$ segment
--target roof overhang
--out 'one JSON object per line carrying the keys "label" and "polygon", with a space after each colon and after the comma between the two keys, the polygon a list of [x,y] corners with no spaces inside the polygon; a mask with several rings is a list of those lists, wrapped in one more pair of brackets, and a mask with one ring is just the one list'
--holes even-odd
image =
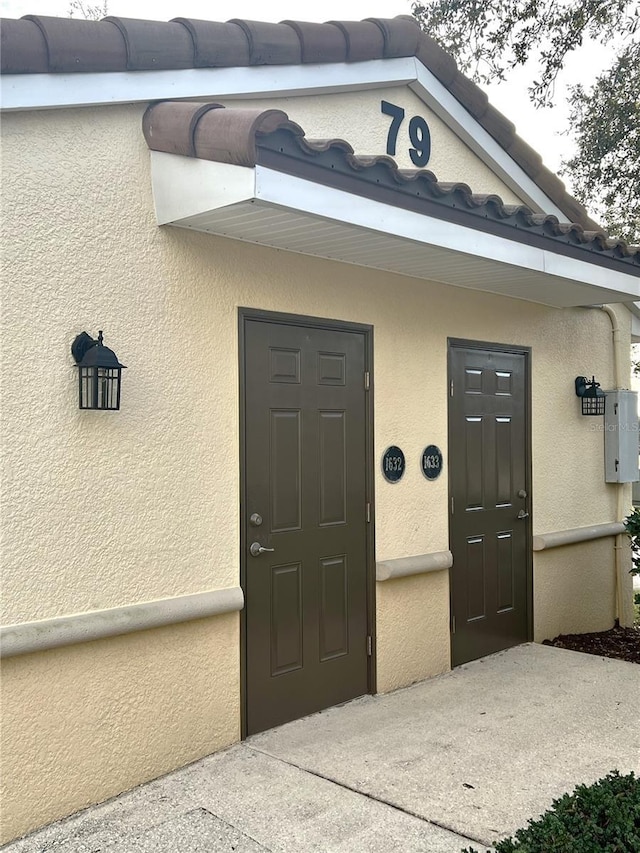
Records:
{"label": "roof overhang", "polygon": [[558,307],[566,307],[640,300],[640,278],[623,270],[615,270],[543,248],[389,204],[269,168],[259,163],[250,168],[151,150],[152,181],[158,222],[290,251]]}

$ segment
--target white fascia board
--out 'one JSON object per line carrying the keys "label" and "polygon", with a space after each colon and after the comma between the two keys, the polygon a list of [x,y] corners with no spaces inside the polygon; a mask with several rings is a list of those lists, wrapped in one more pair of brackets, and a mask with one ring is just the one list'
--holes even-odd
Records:
{"label": "white fascia board", "polygon": [[54,74],[28,74],[0,75],[0,105],[3,110],[29,110],[144,102],[169,99],[281,97],[368,89],[408,84],[415,79],[416,63],[413,57],[350,63],[340,63],[184,69],[180,70]]}
{"label": "white fascia board", "polygon": [[408,85],[485,164],[489,166],[511,189],[536,211],[556,215],[561,222],[569,222],[565,215],[483,127],[474,118],[439,80],[420,62],[416,59],[416,80]]}
{"label": "white fascia board", "polygon": [[211,209],[227,206],[255,198],[255,169],[225,164],[168,153],[151,151],[151,172],[153,192],[157,220],[159,225],[175,222]]}
{"label": "white fascia board", "polygon": [[556,277],[628,294],[630,301],[640,298],[640,279],[630,275],[488,233],[396,207],[257,166],[256,170],[256,198],[267,203],[393,235],[416,242],[448,249],[456,252],[547,274]]}

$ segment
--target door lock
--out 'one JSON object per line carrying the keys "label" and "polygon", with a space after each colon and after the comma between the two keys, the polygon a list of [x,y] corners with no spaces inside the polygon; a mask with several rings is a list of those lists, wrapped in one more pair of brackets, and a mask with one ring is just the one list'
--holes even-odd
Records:
{"label": "door lock", "polygon": [[258,513],[252,513],[249,520],[252,526],[256,526],[257,527],[262,525],[263,521],[262,516]]}
{"label": "door lock", "polygon": [[276,550],[273,548],[266,548],[262,546],[257,542],[253,542],[250,546],[249,550],[251,555],[254,557],[257,557],[263,553],[268,552],[273,552]]}
{"label": "door lock", "polygon": [[517,494],[518,497],[522,499],[525,499],[527,496],[527,494],[526,490],[522,489],[520,489]]}

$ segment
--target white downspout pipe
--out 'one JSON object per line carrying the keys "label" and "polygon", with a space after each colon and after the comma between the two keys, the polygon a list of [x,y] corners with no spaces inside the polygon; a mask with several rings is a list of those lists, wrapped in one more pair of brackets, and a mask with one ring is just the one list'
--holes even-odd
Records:
{"label": "white downspout pipe", "polygon": [[[629,542],[626,534],[618,534],[615,538],[614,548],[615,562],[615,584],[616,614],[621,626],[633,627],[634,615],[632,585],[628,562],[629,550]],[[598,307],[608,315],[611,322],[612,329],[615,390],[624,390],[628,385],[629,376],[625,374],[623,365],[628,364],[629,360],[624,354],[622,337],[618,317],[612,305],[605,304]],[[629,498],[627,484],[619,483],[617,489],[616,521],[624,521],[631,502]]]}

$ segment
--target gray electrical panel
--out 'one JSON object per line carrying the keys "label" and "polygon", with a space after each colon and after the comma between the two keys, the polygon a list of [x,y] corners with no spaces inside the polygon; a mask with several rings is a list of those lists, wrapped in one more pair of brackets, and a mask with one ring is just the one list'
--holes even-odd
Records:
{"label": "gray electrical panel", "polygon": [[637,482],[639,478],[639,452],[638,427],[637,392],[624,390],[606,392],[604,435],[605,453],[605,481],[609,483],[620,483]]}

